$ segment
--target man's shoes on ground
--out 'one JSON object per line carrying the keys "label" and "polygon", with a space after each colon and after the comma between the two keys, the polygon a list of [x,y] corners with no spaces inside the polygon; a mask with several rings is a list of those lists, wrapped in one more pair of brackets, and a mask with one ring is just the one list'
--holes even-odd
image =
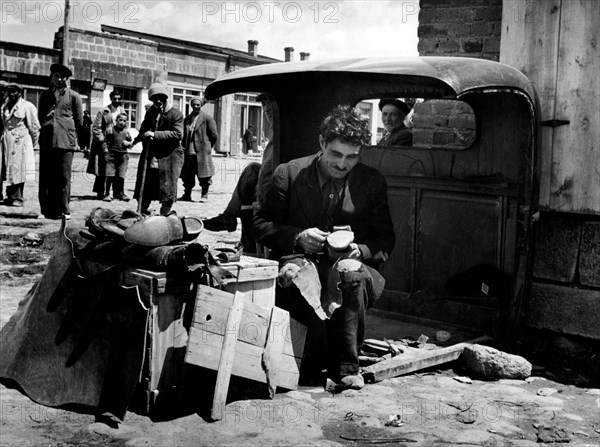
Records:
{"label": "man's shoes on ground", "polygon": [[12,204],[13,207],[22,207],[24,206],[24,202],[21,200],[14,200]]}
{"label": "man's shoes on ground", "polygon": [[229,214],[223,213],[213,218],[202,221],[205,229],[215,232],[224,231],[232,232],[236,230],[237,226],[237,218]]}
{"label": "man's shoes on ground", "polygon": [[363,388],[365,384],[362,375],[358,374],[356,375],[351,375],[345,376],[340,379],[338,383],[341,386],[346,388],[358,390]]}
{"label": "man's shoes on ground", "polygon": [[208,202],[208,194],[203,194],[200,199],[199,201],[200,203],[204,203]]}
{"label": "man's shoes on ground", "polygon": [[122,201],[129,202],[130,200],[130,199],[127,195],[123,194],[122,194],[115,197],[114,198],[114,199]]}
{"label": "man's shoes on ground", "polygon": [[178,200],[179,201],[184,201],[191,202],[193,201],[191,195],[192,194],[187,194],[183,194]]}
{"label": "man's shoes on ground", "polygon": [[111,202],[112,200],[112,199],[109,195],[105,195],[102,199],[102,201],[107,202]]}

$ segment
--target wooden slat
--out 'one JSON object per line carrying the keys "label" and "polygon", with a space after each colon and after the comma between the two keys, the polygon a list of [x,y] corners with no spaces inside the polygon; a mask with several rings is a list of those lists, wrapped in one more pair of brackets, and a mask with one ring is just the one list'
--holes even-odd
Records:
{"label": "wooden slat", "polygon": [[367,382],[376,382],[430,367],[456,360],[462,353],[465,347],[471,345],[489,343],[493,339],[488,336],[483,336],[463,343],[459,343],[446,348],[431,350],[407,349],[403,347],[404,353],[392,358],[367,367],[362,370],[363,376]]}
{"label": "wooden slat", "polygon": [[220,420],[222,416],[222,412],[225,405],[235,354],[239,328],[240,323],[244,306],[244,295],[238,291],[234,297],[229,313],[226,332],[224,336],[215,389],[211,417],[215,420]]}
{"label": "wooden slat", "polygon": [[277,307],[273,307],[271,317],[266,344],[263,355],[263,363],[266,369],[267,383],[269,384],[271,396],[274,396],[275,391],[280,382],[280,377],[279,366],[281,363],[285,342],[285,332],[282,330],[289,321],[289,313]]}
{"label": "wooden slat", "polygon": [[556,107],[555,116],[550,118],[569,120],[571,124],[554,128],[552,151],[552,178],[549,204],[551,209],[566,212],[600,212],[600,93],[600,56],[598,46],[598,30],[600,26],[600,1],[563,1],[560,9],[560,36],[557,68]]}
{"label": "wooden slat", "polygon": [[[554,119],[556,107],[557,70],[560,27],[560,18],[561,0],[554,0],[543,2],[530,2],[526,0],[503,0],[503,10],[500,61],[521,71],[532,81],[540,99],[541,113],[541,120]],[[552,150],[554,129],[550,127],[543,127],[541,131],[540,176],[540,205],[547,207],[550,203],[552,172]]]}
{"label": "wooden slat", "polygon": [[236,278],[224,280],[224,284],[228,284],[238,282],[244,282],[276,278],[278,273],[278,268],[276,265],[272,266],[265,266],[249,268],[241,268],[239,269],[235,266],[225,264],[223,267],[237,277]]}

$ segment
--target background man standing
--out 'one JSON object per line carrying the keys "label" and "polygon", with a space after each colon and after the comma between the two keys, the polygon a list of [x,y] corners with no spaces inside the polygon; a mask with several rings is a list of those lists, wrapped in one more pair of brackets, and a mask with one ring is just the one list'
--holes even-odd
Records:
{"label": "background man standing", "polygon": [[93,141],[91,149],[90,156],[86,172],[96,176],[93,188],[93,192],[97,193],[97,198],[101,200],[110,201],[110,195],[109,195],[111,184],[107,181],[105,171],[106,167],[104,157],[108,153],[107,136],[112,135],[117,116],[125,112],[122,106],[122,97],[120,91],[114,90],[109,94],[111,103],[99,111],[92,125]]}
{"label": "background man standing", "polygon": [[[309,282],[321,284],[320,303],[307,310],[307,302],[296,294],[292,296],[278,292],[278,306],[288,309],[292,317],[308,326],[307,350],[328,346],[327,355],[303,360],[310,360],[317,372],[326,363],[329,378],[337,383],[354,388],[361,388],[365,383],[359,374],[358,353],[363,340],[365,328],[365,311],[382,292],[384,280],[374,267],[387,259],[395,244],[395,235],[387,201],[387,187],[384,177],[376,170],[359,162],[360,150],[370,142],[368,123],[362,119],[358,111],[347,106],[337,106],[323,121],[320,128],[319,142],[321,150],[318,154],[290,161],[277,167],[265,200],[252,221],[257,241],[270,248],[275,257],[288,256],[287,261],[297,265],[298,261],[290,259],[290,255],[309,261],[314,264],[316,270]],[[354,234],[354,240],[342,247],[327,244],[328,237],[339,226],[350,226]],[[325,323],[315,317],[320,311]],[[309,302],[306,291],[300,290]]]}
{"label": "background man standing", "polygon": [[145,215],[151,214],[149,207],[152,200],[157,200],[161,203],[160,214],[165,215],[170,214],[172,206],[177,197],[177,182],[180,175],[184,160],[183,150],[181,146],[181,140],[183,136],[183,125],[184,119],[181,112],[168,103],[168,91],[165,85],[158,83],[150,85],[148,96],[153,105],[148,109],[137,136],[132,145],[142,141],[143,149],[138,166],[134,198],[139,201],[139,211]]}
{"label": "background man standing", "polygon": [[67,81],[72,75],[72,71],[63,64],[51,64],[51,86],[41,94],[39,102],[38,115],[41,126],[39,141],[40,149],[39,174],[39,198],[42,215],[50,219],[59,219],[63,214],[66,219],[70,219],[70,191],[73,154],[77,146],[77,139],[80,134],[83,122],[83,110],[81,96],[68,87]]}
{"label": "background man standing", "polygon": [[185,191],[183,195],[177,200],[186,201],[192,201],[191,193],[194,186],[196,175],[201,187],[201,197],[200,202],[207,202],[209,189],[212,182],[211,178],[214,174],[214,168],[212,160],[212,149],[216,143],[218,138],[218,133],[215,120],[210,116],[200,110],[204,103],[203,97],[195,97],[190,100],[190,105],[193,111],[184,119],[184,134],[182,144],[185,155],[184,165],[181,174]]}

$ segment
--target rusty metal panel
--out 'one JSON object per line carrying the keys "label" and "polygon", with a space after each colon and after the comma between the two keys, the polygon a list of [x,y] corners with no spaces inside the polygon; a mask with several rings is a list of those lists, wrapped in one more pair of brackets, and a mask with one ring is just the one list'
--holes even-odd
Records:
{"label": "rusty metal panel", "polygon": [[413,281],[413,274],[415,254],[414,252],[415,220],[415,211],[416,190],[411,188],[390,188],[388,192],[388,202],[396,236],[396,243],[394,249],[389,258],[382,266],[382,273],[386,279],[386,289],[397,291],[410,291],[414,288]]}
{"label": "rusty metal panel", "polygon": [[452,276],[479,264],[487,264],[496,265],[500,256],[498,238],[502,224],[501,217],[502,199],[497,196],[475,195],[457,192],[453,193],[441,191],[425,190],[420,196],[418,208],[417,272],[416,285],[418,289],[426,289],[438,293],[443,293],[446,281]]}

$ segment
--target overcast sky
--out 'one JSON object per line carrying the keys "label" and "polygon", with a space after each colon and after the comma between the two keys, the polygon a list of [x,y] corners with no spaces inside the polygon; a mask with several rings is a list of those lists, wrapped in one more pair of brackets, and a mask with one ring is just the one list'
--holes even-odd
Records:
{"label": "overcast sky", "polygon": [[[283,59],[285,46],[295,48],[295,60],[299,60],[299,52],[309,52],[312,60],[342,57],[367,56],[417,56],[417,33],[418,1],[343,0],[339,1],[241,1],[235,2],[205,1],[104,1],[71,0],[71,27],[99,31],[100,25],[104,24],[143,32],[210,44],[247,51],[247,39],[259,40],[258,51],[260,55]],[[54,33],[64,22],[64,1],[1,1],[0,40],[46,47],[52,47]]]}

